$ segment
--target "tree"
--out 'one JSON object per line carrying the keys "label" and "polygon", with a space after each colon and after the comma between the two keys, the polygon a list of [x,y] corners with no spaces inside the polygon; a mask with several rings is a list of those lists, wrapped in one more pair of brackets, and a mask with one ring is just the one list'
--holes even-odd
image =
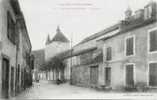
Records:
{"label": "tree", "polygon": [[53,71],[53,73],[56,73],[56,79],[59,79],[59,71],[61,74],[61,79],[64,80],[64,74],[65,64],[62,60],[61,57],[57,56],[56,56],[52,58],[48,61],[43,64],[40,68],[41,71],[50,72],[48,71]]}

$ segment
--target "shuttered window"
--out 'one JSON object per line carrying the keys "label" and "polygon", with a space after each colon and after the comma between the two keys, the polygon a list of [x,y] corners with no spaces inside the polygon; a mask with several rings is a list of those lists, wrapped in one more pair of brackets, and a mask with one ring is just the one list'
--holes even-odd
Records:
{"label": "shuttered window", "polygon": [[150,47],[149,50],[150,52],[157,51],[157,30],[153,30],[155,31],[151,31],[149,35],[150,35],[149,38],[149,43]]}
{"label": "shuttered window", "polygon": [[132,64],[128,64],[130,65],[126,65],[126,85],[129,86],[134,86],[134,65]]}
{"label": "shuttered window", "polygon": [[150,63],[149,66],[149,85],[152,86],[157,86],[157,63]]}
{"label": "shuttered window", "polygon": [[126,56],[130,56],[134,54],[134,37],[130,37],[126,39]]}
{"label": "shuttered window", "polygon": [[111,68],[109,68],[107,67],[105,71],[105,77],[106,85],[109,86],[111,85]]}
{"label": "shuttered window", "polygon": [[107,62],[108,61],[112,59],[112,49],[113,48],[109,47],[107,49],[106,58]]}

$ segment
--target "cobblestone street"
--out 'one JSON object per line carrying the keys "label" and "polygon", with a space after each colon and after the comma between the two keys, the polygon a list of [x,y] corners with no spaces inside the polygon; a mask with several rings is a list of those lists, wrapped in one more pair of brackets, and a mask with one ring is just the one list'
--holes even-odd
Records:
{"label": "cobblestone street", "polygon": [[106,93],[101,91],[97,91],[93,89],[80,87],[72,86],[71,86],[68,84],[57,85],[50,83],[49,83],[46,81],[42,81],[39,83],[34,83],[34,85],[33,87],[28,89],[20,94],[16,97],[11,99],[12,100],[33,99],[66,99],[68,98],[73,99],[71,98],[83,99],[81,98],[88,99],[90,98],[95,99],[103,99],[101,98],[109,99],[113,98],[117,99],[125,99],[129,98],[136,99],[140,99],[144,97],[146,99],[155,99],[155,94],[149,93],[129,93],[131,94],[127,93],[124,94],[120,93],[112,93],[110,92]]}

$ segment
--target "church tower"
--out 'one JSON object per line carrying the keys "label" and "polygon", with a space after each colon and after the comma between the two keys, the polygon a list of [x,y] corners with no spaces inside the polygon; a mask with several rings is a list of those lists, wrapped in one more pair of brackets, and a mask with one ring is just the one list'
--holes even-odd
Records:
{"label": "church tower", "polygon": [[58,26],[56,30],[56,33],[52,39],[51,40],[49,34],[46,41],[45,54],[45,60],[47,61],[54,57],[56,55],[69,49],[70,49],[70,42],[66,36],[64,35],[59,26]]}
{"label": "church tower", "polygon": [[45,45],[48,45],[50,42],[50,37],[48,33],[47,39]]}

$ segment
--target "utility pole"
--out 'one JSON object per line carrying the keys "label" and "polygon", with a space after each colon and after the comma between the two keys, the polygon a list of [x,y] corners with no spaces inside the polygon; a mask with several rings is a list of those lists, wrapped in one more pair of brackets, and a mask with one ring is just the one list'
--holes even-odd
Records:
{"label": "utility pole", "polygon": [[71,59],[70,64],[71,64],[70,67],[70,84],[72,84],[72,50],[73,52],[72,48],[73,36],[72,32],[71,35],[70,43],[71,41],[70,46],[71,50],[70,48],[71,52],[70,50],[71,56],[71,58],[70,61]]}

